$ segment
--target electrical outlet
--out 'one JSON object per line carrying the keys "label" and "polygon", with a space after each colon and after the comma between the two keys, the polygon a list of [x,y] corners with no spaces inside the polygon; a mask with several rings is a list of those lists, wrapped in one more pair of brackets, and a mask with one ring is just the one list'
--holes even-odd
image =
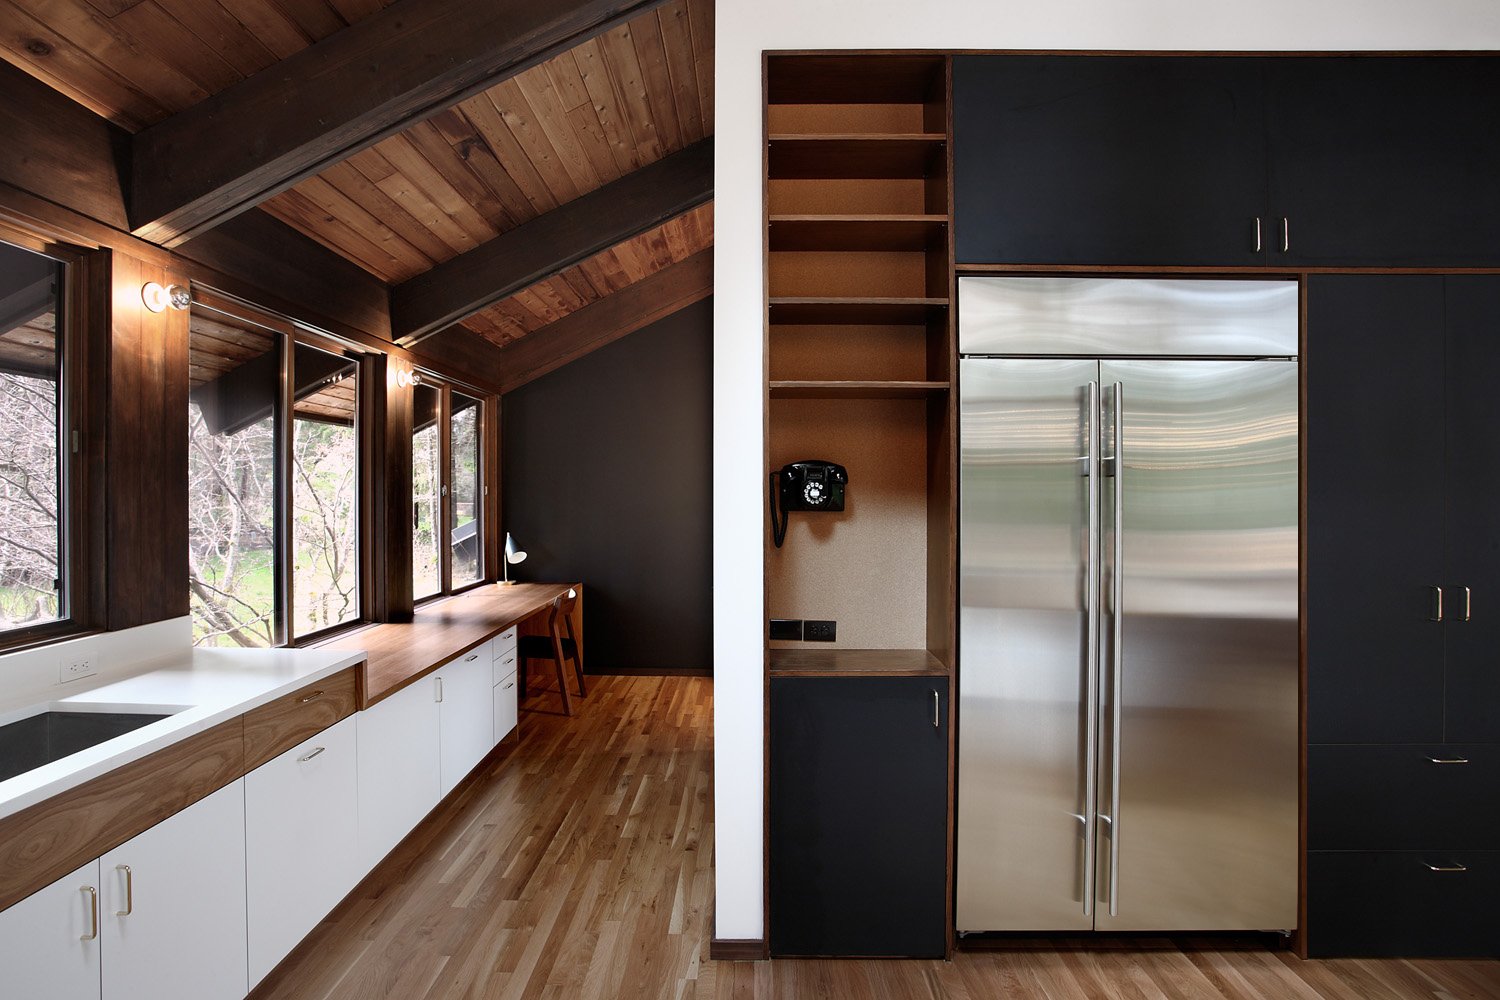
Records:
{"label": "electrical outlet", "polygon": [[773,640],[788,640],[801,641],[803,637],[803,621],[799,619],[770,619],[769,638]]}
{"label": "electrical outlet", "polygon": [[804,641],[817,642],[836,642],[836,621],[828,620],[807,620],[804,622],[803,635]]}
{"label": "electrical outlet", "polygon": [[61,663],[59,682],[64,683],[95,675],[96,671],[90,659],[84,659],[76,661]]}

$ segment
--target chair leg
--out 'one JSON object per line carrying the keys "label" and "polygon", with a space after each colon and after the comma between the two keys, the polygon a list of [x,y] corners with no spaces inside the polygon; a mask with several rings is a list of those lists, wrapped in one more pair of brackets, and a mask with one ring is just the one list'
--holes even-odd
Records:
{"label": "chair leg", "polygon": [[569,638],[572,640],[575,652],[573,657],[575,672],[578,683],[580,697],[586,697],[586,691],[581,662],[581,648],[578,644],[571,619],[565,621]]}
{"label": "chair leg", "polygon": [[560,638],[554,630],[553,638],[554,656],[557,678],[565,715],[572,715],[569,691],[565,679],[565,658],[562,648]]}

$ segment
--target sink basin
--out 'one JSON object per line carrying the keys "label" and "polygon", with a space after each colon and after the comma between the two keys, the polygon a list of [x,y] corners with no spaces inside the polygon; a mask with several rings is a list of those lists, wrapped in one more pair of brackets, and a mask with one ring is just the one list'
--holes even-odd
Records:
{"label": "sink basin", "polygon": [[169,717],[170,714],[67,711],[45,711],[0,727],[0,782]]}

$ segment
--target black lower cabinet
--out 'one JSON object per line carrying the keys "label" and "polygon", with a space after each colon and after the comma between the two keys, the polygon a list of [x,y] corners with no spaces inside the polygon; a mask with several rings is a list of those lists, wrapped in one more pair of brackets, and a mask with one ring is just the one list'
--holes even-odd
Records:
{"label": "black lower cabinet", "polygon": [[1308,906],[1309,951],[1310,957],[1500,957],[1500,940],[1492,910],[1500,890],[1500,852],[1413,851],[1409,852],[1313,851],[1308,854]]}
{"label": "black lower cabinet", "polygon": [[770,713],[770,949],[773,956],[887,956],[942,957],[946,944],[948,683],[945,677],[855,677],[772,677]]}

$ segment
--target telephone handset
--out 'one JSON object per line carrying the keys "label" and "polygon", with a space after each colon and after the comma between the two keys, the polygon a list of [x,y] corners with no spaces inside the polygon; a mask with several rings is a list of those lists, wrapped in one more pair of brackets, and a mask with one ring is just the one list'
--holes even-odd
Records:
{"label": "telephone handset", "polygon": [[843,511],[848,474],[844,467],[834,463],[816,460],[807,460],[786,465],[778,472],[770,472],[769,495],[774,544],[779,548],[784,543],[789,511]]}

